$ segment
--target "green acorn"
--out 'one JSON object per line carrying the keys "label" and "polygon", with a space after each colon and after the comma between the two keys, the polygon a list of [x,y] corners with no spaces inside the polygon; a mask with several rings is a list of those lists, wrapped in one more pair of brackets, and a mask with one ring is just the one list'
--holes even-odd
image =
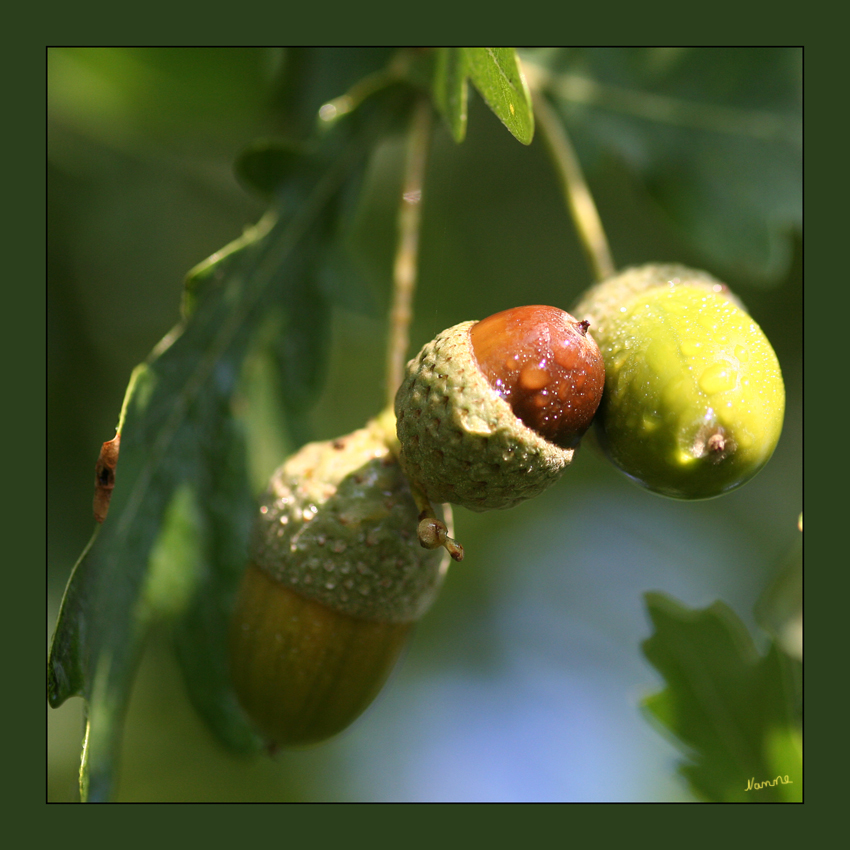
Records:
{"label": "green acorn", "polygon": [[605,361],[607,383],[594,428],[605,453],[626,475],[654,492],[680,499],[712,498],[740,486],[758,472],[771,457],[780,436],[784,412],[784,386],[777,358],[765,335],[726,286],[708,274],[676,265],[648,265],[628,270],[588,290],[574,310],[591,321]]}
{"label": "green acorn", "polygon": [[590,426],[604,387],[604,368],[601,355],[584,322],[557,308],[537,305],[506,310],[479,322],[468,321],[443,331],[410,362],[395,401],[401,465],[410,479],[435,503],[455,503],[475,511],[508,508],[539,494],[558,479],[570,462],[583,433]]}
{"label": "green acorn", "polygon": [[387,445],[387,428],[376,419],[364,428],[339,439],[308,444],[287,460],[272,476],[255,524],[250,560],[238,595],[231,626],[231,669],[235,690],[243,707],[271,748],[317,743],[340,732],[358,717],[377,695],[400,655],[412,627],[433,602],[447,569],[448,553],[422,547],[417,537],[420,514],[402,471]]}

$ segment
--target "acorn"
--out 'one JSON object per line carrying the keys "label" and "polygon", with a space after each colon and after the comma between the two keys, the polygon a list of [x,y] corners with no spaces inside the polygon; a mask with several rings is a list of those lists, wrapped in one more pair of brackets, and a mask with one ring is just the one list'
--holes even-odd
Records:
{"label": "acorn", "polygon": [[604,366],[600,351],[588,330],[588,324],[555,307],[532,305],[505,310],[479,322],[467,321],[443,331],[410,361],[395,400],[400,464],[410,479],[435,503],[455,503],[474,511],[508,508],[537,495],[556,481],[572,460],[579,441],[593,420],[604,387]]}
{"label": "acorn", "polygon": [[630,269],[590,289],[574,309],[591,320],[605,361],[607,383],[594,428],[604,453],[628,476],[653,492],[679,499],[706,499],[733,490],[752,478],[769,460],[781,435],[785,400],[784,386],[778,359],[765,335],[727,286],[706,272],[675,265],[650,265]]}
{"label": "acorn", "polygon": [[376,419],[363,428],[338,439],[305,445],[275,472],[262,499],[253,533],[250,558],[237,598],[231,625],[230,652],[232,678],[239,701],[271,749],[313,744],[337,734],[355,720],[375,698],[396,663],[414,624],[433,602],[447,569],[448,552],[424,548],[416,537],[420,513],[407,481],[387,444],[387,427]]}

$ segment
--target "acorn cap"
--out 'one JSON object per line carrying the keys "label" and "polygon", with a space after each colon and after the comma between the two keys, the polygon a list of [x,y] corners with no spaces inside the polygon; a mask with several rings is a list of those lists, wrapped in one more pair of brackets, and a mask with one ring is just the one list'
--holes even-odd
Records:
{"label": "acorn cap", "polygon": [[362,619],[384,622],[411,622],[419,619],[434,600],[448,565],[443,550],[424,550],[417,541],[418,511],[406,479],[386,443],[384,427],[374,421],[364,428],[337,439],[305,445],[275,472],[262,499],[253,537],[251,560],[277,580],[307,598],[316,599],[328,607]]}
{"label": "acorn cap", "polygon": [[398,439],[401,445],[399,459],[406,474],[436,503],[452,502],[474,511],[509,508],[540,493],[555,482],[573,459],[574,448],[564,449],[546,440],[520,420],[511,407],[493,388],[478,366],[470,341],[470,329],[476,322],[466,321],[441,332],[410,361],[395,400]]}

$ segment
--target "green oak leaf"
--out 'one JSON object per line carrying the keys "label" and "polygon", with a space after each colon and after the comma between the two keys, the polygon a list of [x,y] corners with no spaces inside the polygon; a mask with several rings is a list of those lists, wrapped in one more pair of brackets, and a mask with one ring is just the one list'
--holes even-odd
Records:
{"label": "green oak leaf", "polygon": [[455,142],[461,143],[466,136],[468,97],[466,55],[461,48],[439,48],[434,72],[433,91],[435,102],[447,125]]}
{"label": "green oak leaf", "polygon": [[644,655],[666,680],[666,689],[645,699],[643,706],[651,718],[688,756],[681,769],[695,794],[703,800],[730,802],[789,802],[802,800],[802,749],[795,689],[799,681],[794,662],[772,642],[766,654],[761,656],[745,626],[729,607],[719,601],[702,610],[693,610],[662,594],[646,594],[647,606],[655,631],[643,644]]}
{"label": "green oak leaf", "polygon": [[524,77],[514,48],[465,48],[468,74],[476,88],[494,113],[520,142],[527,145],[531,143],[534,133],[534,119],[530,93]]}
{"label": "green oak leaf", "polygon": [[[251,417],[242,398],[244,368],[259,346],[274,369],[292,437],[301,411],[321,384],[321,360],[316,362],[316,341],[325,338],[334,287],[324,282],[334,272],[323,268],[329,241],[336,238],[350,183],[361,180],[368,153],[387,126],[387,114],[378,106],[353,121],[342,121],[310,157],[292,158],[275,207],[254,227],[190,272],[186,283],[182,319],[132,374],[119,422],[121,445],[109,515],[97,529],[69,578],[50,649],[48,668],[48,700],[54,708],[73,695],[86,699],[86,725],[80,783],[82,800],[108,800],[112,792],[123,722],[135,673],[151,627],[160,621],[171,623],[191,702],[221,741],[236,751],[250,751],[260,745],[232,693],[227,668],[227,628],[232,599],[246,561],[247,543],[254,510],[245,435]],[[271,317],[300,329],[282,344],[267,335]]]}
{"label": "green oak leaf", "polygon": [[272,198],[277,190],[298,167],[304,153],[303,146],[287,140],[261,139],[254,142],[237,158],[234,168],[237,177],[244,186],[268,200]]}
{"label": "green oak leaf", "polygon": [[517,139],[524,144],[531,144],[534,132],[534,120],[530,94],[514,48],[477,48],[440,48],[435,65],[432,91],[436,105],[443,116],[455,141],[460,143],[465,138],[467,119],[468,77],[494,113]]}

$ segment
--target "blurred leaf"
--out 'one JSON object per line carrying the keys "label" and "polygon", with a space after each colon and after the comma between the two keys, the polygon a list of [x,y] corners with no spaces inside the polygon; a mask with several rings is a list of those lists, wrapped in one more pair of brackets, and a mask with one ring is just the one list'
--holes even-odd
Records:
{"label": "blurred leaf", "polygon": [[[321,293],[329,300],[344,309],[374,317],[379,313],[375,294],[367,285],[355,268],[348,254],[342,244],[342,240],[335,240],[324,255],[319,271],[318,287]],[[340,222],[346,217],[341,212]]]}
{"label": "blurred leaf", "polygon": [[728,607],[719,601],[704,610],[692,610],[661,594],[647,594],[645,600],[656,632],[642,644],[645,655],[667,681],[666,689],[646,699],[643,706],[690,757],[681,770],[698,796],[711,801],[740,802],[795,801],[802,799],[802,753],[794,690],[795,678],[794,663],[772,643],[766,655],[760,656],[745,626]]}
{"label": "blurred leaf", "polygon": [[466,55],[463,49],[443,47],[438,49],[433,88],[434,100],[449,128],[455,142],[459,143],[463,141],[466,135],[468,90],[467,83]]}
{"label": "blurred leaf", "polygon": [[772,636],[789,656],[802,661],[803,649],[803,553],[802,540],[798,539],[782,563],[775,578],[762,595],[757,603],[755,612],[759,625]]}
{"label": "blurred leaf", "polygon": [[534,124],[530,93],[520,70],[515,48],[439,48],[432,87],[434,99],[456,142],[461,142],[465,138],[467,118],[467,77],[469,77],[490,108],[516,138],[524,144],[530,144],[534,131]]}
{"label": "blurred leaf", "polygon": [[304,153],[303,147],[296,144],[273,140],[258,140],[253,143],[237,158],[234,169],[238,178],[242,184],[268,200],[273,197],[278,188],[297,167]]}
{"label": "blurred leaf", "polygon": [[[217,423],[214,440],[231,451],[209,453],[201,459],[191,505],[195,547],[194,592],[180,611],[175,627],[175,648],[187,685],[187,692],[194,707],[222,742],[237,753],[258,749],[260,742],[246,723],[230,685],[227,636],[232,596],[244,569],[246,546],[254,514],[245,461],[240,424],[223,411]],[[166,551],[175,565],[185,563],[170,546]]]}
{"label": "blurred leaf", "polygon": [[290,389],[283,399],[294,441],[299,444],[308,441],[309,435],[301,416],[309,406],[321,386],[327,360],[330,340],[330,304],[316,284],[315,279],[310,279],[296,295],[286,313],[283,326],[274,339],[271,349],[273,359],[283,384]]}
{"label": "blurred leaf", "polygon": [[799,48],[653,48],[532,51],[524,55],[529,76],[551,95],[573,134],[585,167],[601,163],[614,154],[636,174],[685,238],[694,244],[718,272],[731,271],[770,283],[782,277],[791,260],[791,234],[802,227],[802,54]]}
{"label": "blurred leaf", "polygon": [[284,397],[302,407],[318,385],[322,362],[315,349],[325,333],[329,305],[315,286],[328,236],[336,233],[337,202],[348,180],[359,179],[367,154],[387,123],[380,104],[325,137],[315,156],[293,164],[286,191],[279,192],[280,208],[188,275],[183,319],[136,370],[128,388],[120,423],[121,447],[109,517],[96,532],[69,580],[50,651],[47,695],[54,708],[75,694],[87,699],[87,725],[81,781],[83,799],[103,800],[109,797],[126,706],[139,657],[151,624],[165,618],[176,620],[178,650],[192,701],[222,740],[235,749],[252,749],[257,743],[232,695],[226,669],[227,622],[231,599],[245,563],[253,506],[248,483],[245,440],[233,408],[246,353],[272,310],[282,311],[292,331],[281,350],[279,373]]}
{"label": "blurred leaf", "polygon": [[395,47],[290,47],[285,49],[281,85],[275,106],[284,131],[287,137],[299,139],[312,137],[315,130],[317,114],[322,106],[344,92],[349,94],[366,80],[378,76],[387,79],[387,71],[399,49]]}
{"label": "blurred leaf", "polygon": [[209,294],[209,290],[218,288],[236,270],[237,264],[243,260],[242,252],[251,245],[267,237],[269,230],[276,224],[277,216],[274,212],[269,212],[255,225],[245,229],[243,235],[201,262],[187,273],[184,284],[181,307],[181,314],[184,321],[190,318],[201,298]]}

